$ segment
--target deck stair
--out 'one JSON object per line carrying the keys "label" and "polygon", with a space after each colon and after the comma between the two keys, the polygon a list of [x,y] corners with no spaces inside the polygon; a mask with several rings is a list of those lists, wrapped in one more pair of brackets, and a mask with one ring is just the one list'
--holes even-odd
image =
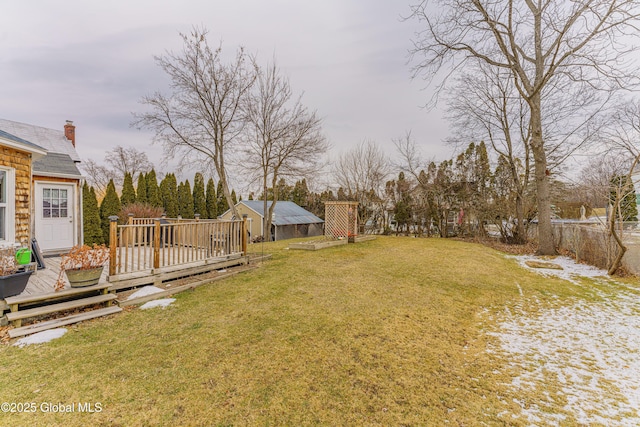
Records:
{"label": "deck stair", "polygon": [[[102,283],[97,285],[80,288],[73,288],[51,293],[35,295],[22,295],[6,298],[5,301],[11,311],[6,314],[6,320],[13,323],[14,328],[8,332],[11,338],[25,335],[106,315],[121,311],[121,307],[111,306],[112,302],[117,299],[116,293],[109,293],[111,285],[107,283]],[[22,320],[50,314],[103,303],[108,307],[47,321],[36,323],[22,327]]]}

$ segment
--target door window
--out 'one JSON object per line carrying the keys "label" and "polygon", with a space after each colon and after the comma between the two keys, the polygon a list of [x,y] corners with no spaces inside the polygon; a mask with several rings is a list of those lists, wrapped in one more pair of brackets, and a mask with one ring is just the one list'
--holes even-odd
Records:
{"label": "door window", "polygon": [[68,190],[64,189],[43,188],[43,207],[42,205],[43,218],[64,218],[68,216]]}

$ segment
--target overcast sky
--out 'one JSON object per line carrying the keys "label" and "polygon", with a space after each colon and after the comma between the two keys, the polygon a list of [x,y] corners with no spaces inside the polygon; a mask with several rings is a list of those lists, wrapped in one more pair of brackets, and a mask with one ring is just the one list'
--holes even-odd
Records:
{"label": "overcast sky", "polygon": [[82,0],[42,1],[3,1],[0,17],[0,118],[61,130],[66,119],[75,121],[79,154],[85,159],[101,160],[105,151],[118,145],[135,147],[146,151],[153,162],[159,163],[162,148],[150,144],[152,135],[131,128],[132,112],[141,111],[140,98],[157,90],[166,91],[166,78],[152,57],[182,47],[178,32],[188,32],[194,26],[205,26],[210,32],[210,44],[215,45],[222,39],[224,50],[231,54],[241,44],[264,64],[274,56],[297,94],[304,92],[303,103],[324,117],[324,130],[332,145],[333,156],[365,139],[376,141],[391,156],[394,150],[391,141],[410,130],[427,158],[445,159],[451,157],[451,149],[442,142],[448,130],[440,114],[422,109],[429,96],[422,81],[411,81],[407,54],[417,23],[401,20],[409,11],[406,1],[370,0],[325,0],[321,1],[281,0],[139,0],[98,2]]}

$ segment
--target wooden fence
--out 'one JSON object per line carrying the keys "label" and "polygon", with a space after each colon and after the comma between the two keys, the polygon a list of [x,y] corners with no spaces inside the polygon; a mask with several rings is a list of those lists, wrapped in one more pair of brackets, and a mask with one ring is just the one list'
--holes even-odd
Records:
{"label": "wooden fence", "polygon": [[118,217],[110,217],[110,251],[109,276],[153,270],[235,255],[246,255],[247,243],[246,220],[202,220],[129,218],[127,225],[117,225]]}

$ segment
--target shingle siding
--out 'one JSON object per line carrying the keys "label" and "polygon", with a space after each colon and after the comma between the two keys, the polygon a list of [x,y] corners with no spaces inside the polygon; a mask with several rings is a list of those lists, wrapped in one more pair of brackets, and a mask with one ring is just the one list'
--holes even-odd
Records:
{"label": "shingle siding", "polygon": [[0,165],[15,169],[15,240],[23,244],[28,244],[30,236],[30,208],[31,186],[31,157],[29,154],[15,150],[11,148],[0,146]]}

